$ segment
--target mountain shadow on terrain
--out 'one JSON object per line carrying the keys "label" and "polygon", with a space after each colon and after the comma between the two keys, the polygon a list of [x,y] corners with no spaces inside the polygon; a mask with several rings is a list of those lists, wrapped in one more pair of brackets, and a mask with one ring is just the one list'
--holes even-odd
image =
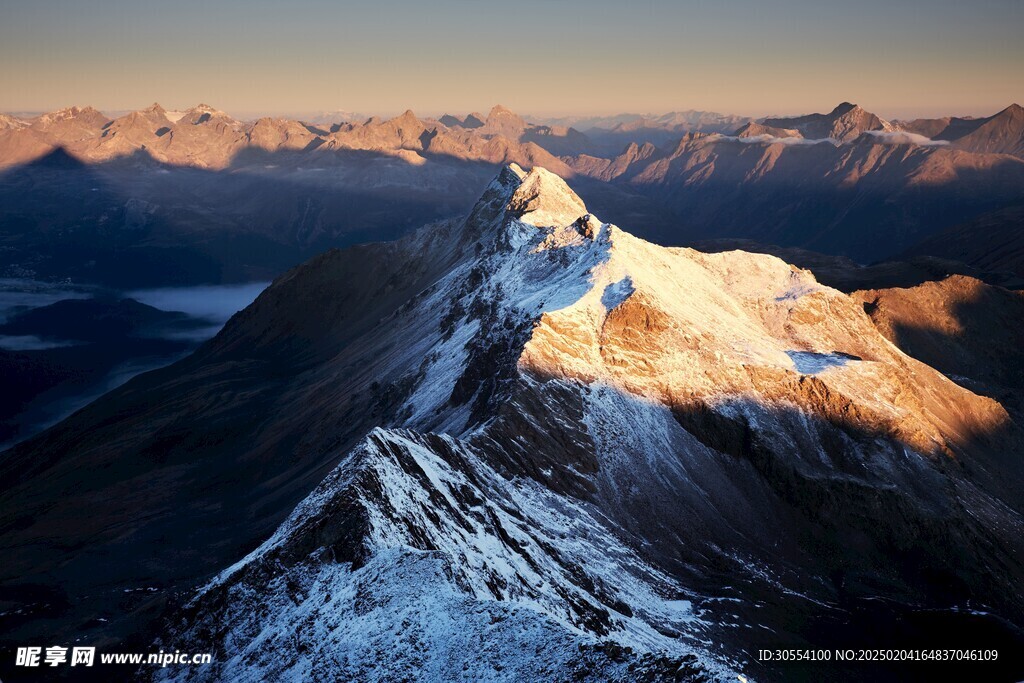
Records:
{"label": "mountain shadow on terrain", "polygon": [[[465,214],[495,172],[495,164],[461,160],[445,154],[426,154],[429,163],[417,166],[385,153],[344,149],[320,152],[313,158],[291,151],[270,152],[253,147],[242,150],[227,169],[213,170],[157,163],[145,150],[100,163],[84,163],[59,148],[36,160],[0,171],[0,238],[6,248],[0,253],[0,273],[39,278],[65,278],[123,288],[266,280],[328,248],[395,238],[433,220]],[[676,218],[637,193],[580,178],[581,190],[609,215],[636,220],[667,233]],[[61,194],[61,202],[53,202],[54,192]]]}

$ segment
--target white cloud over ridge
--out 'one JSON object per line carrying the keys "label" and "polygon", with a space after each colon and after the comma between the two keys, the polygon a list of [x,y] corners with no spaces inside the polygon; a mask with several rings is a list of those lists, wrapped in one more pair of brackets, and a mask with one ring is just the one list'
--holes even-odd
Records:
{"label": "white cloud over ridge", "polygon": [[[854,144],[857,139],[844,143],[834,138],[810,139],[799,137],[778,137],[765,134],[761,135],[745,137],[716,134],[710,137],[717,141],[730,141],[748,144],[780,144],[793,146],[798,145],[814,145],[824,143],[829,143],[837,147],[843,144]],[[877,144],[909,144],[927,147],[948,146],[950,142],[942,140],[934,140],[922,135],[901,131],[881,131],[871,130],[863,133],[874,137]]]}
{"label": "white cloud over ridge", "polygon": [[884,144],[912,144],[920,146],[948,146],[950,143],[944,140],[934,140],[925,136],[904,131],[881,131],[871,130],[864,133],[870,135],[878,139],[878,141]]}
{"label": "white cloud over ridge", "polygon": [[755,136],[743,137],[717,134],[712,137],[722,140],[733,141],[748,144],[753,144],[757,143],[766,144],[801,145],[813,145],[823,143],[830,143],[837,146],[840,144],[838,140],[832,138],[814,139],[810,139],[799,137],[778,137],[765,134]]}

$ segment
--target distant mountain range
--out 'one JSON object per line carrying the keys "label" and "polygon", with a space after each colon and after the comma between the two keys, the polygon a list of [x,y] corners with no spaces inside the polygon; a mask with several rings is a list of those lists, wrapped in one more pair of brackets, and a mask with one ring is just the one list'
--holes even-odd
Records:
{"label": "distant mountain range", "polygon": [[893,124],[898,129],[929,137],[937,141],[947,141],[955,148],[978,153],[990,153],[1009,154],[1024,158],[1024,139],[1020,133],[1024,128],[1024,109],[1017,103],[987,118],[964,118],[948,117],[936,119],[920,119],[909,121],[898,121]]}
{"label": "distant mountain range", "polygon": [[[25,120],[0,113],[0,167],[32,160],[40,149],[61,147],[85,160],[105,160],[143,147],[160,161],[204,167],[220,167],[242,148],[253,146],[268,150],[314,147],[392,150],[403,149],[431,152],[440,149],[471,159],[494,160],[496,148],[482,149],[464,134],[469,130],[482,139],[501,137],[511,142],[534,142],[557,156],[585,153],[588,147],[620,140],[619,151],[631,143],[661,143],[688,133],[718,133],[748,138],[760,136],[851,142],[864,133],[880,134],[905,132],[917,137],[890,137],[908,144],[948,144],[969,152],[1024,155],[1024,108],[1014,104],[987,118],[944,118],[889,122],[846,101],[827,114],[811,114],[799,117],[754,119],[711,112],[689,110],[659,115],[626,114],[609,117],[562,117],[532,123],[498,104],[488,114],[444,115],[437,119],[417,118],[410,110],[393,119],[361,118],[351,112],[327,112],[302,121],[266,117],[243,123],[205,104],[182,111],[167,111],[158,104],[111,119],[91,107],[71,107]],[[421,133],[428,130],[440,140],[415,140],[410,136],[413,129]],[[395,132],[404,123],[410,135],[395,137]],[[512,148],[511,154],[538,154]]]}
{"label": "distant mountain range", "polygon": [[579,132],[562,127],[532,125],[505,108],[497,105],[484,120],[467,117],[480,123],[477,127],[459,120],[450,128],[434,120],[420,120],[410,111],[387,121],[374,117],[360,123],[340,122],[321,128],[314,123],[268,118],[243,123],[205,104],[179,112],[169,112],[157,103],[149,107],[111,120],[91,107],[63,109],[26,122],[8,117],[0,134],[0,165],[5,166],[32,161],[45,151],[60,148],[84,162],[108,161],[143,150],[157,162],[211,169],[224,169],[246,150],[258,149],[265,152],[355,150],[390,153],[412,164],[423,162],[418,152],[452,156],[464,160],[500,163],[512,160],[533,165],[552,166],[554,171],[569,171],[552,153],[536,145],[534,140],[551,138],[548,145],[557,146],[557,139]]}
{"label": "distant mountain range", "polygon": [[[4,116],[0,126],[0,272],[136,285],[266,278],[323,249],[369,239],[391,238],[430,220],[462,214],[496,168],[506,163],[545,168],[562,176],[602,214],[637,226],[641,235],[669,245],[715,238],[739,238],[850,257],[865,263],[913,250],[940,232],[1020,203],[1024,188],[1024,110],[1015,104],[988,118],[887,121],[849,102],[828,113],[758,120],[706,112],[531,122],[500,105],[487,112],[420,118],[410,111],[390,119],[300,121],[268,117],[244,123],[206,104],[175,112],[156,105],[112,119],[89,107],[74,107],[28,119]],[[58,207],[48,200],[55,190],[66,200]]]}

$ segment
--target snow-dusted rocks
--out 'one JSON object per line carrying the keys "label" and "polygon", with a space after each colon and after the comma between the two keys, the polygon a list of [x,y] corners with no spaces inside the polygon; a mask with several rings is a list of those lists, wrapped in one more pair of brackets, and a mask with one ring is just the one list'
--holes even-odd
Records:
{"label": "snow-dusted rocks", "polygon": [[[298,676],[306,680],[554,680],[572,679],[631,680],[638,674],[673,680],[710,680],[708,673],[725,673],[720,663],[704,655],[700,637],[705,627],[681,586],[645,563],[581,503],[559,495],[529,479],[508,478],[487,467],[473,448],[451,437],[380,429],[373,431],[299,507],[276,534],[242,563],[223,572],[186,610],[201,617],[175,636],[196,638],[227,625],[230,654],[210,670],[189,672],[202,680],[260,681]],[[203,604],[213,598],[224,609],[211,612]],[[616,658],[605,654],[610,642],[620,650]]]}

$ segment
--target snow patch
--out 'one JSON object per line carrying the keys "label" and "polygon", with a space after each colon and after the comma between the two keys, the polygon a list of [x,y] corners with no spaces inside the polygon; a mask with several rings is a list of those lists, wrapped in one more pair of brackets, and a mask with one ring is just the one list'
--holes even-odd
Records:
{"label": "snow patch", "polygon": [[820,373],[832,367],[842,367],[852,360],[860,360],[852,355],[837,352],[827,353],[787,350],[786,353],[790,358],[796,370],[802,374],[812,375]]}
{"label": "snow patch", "polygon": [[605,287],[601,300],[606,309],[610,311],[625,301],[635,290],[632,279],[627,275],[620,280],[610,284]]}

